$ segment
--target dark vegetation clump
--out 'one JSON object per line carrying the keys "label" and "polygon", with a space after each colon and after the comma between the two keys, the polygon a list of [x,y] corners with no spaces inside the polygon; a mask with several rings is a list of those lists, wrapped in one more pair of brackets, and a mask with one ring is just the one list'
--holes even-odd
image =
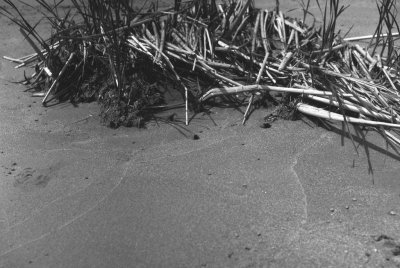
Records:
{"label": "dark vegetation clump", "polygon": [[[310,0],[299,1],[303,9],[303,18],[296,19],[285,16],[279,9],[279,2],[274,10],[259,9],[252,0],[233,0],[218,2],[211,0],[176,1],[171,8],[159,9],[155,3],[146,8],[138,9],[133,1],[89,0],[72,0],[73,6],[61,13],[59,6],[63,1],[56,1],[51,6],[45,0],[36,0],[53,29],[49,39],[43,39],[35,30],[37,23],[27,22],[12,1],[5,0],[9,7],[1,7],[1,12],[20,26],[22,34],[37,53],[18,59],[9,59],[22,65],[34,66],[36,72],[24,81],[36,95],[43,95],[43,105],[49,105],[57,101],[70,101],[75,103],[98,100],[101,105],[101,115],[103,122],[111,127],[126,126],[142,126],[157,111],[178,107],[186,109],[186,125],[189,112],[197,112],[206,107],[226,104],[245,107],[243,123],[255,108],[271,103],[278,105],[274,113],[266,117],[266,126],[278,118],[296,119],[299,113],[326,121],[333,120],[342,121],[344,130],[349,132],[349,124],[366,125],[378,131],[393,148],[400,145],[397,131],[400,127],[400,73],[400,55],[396,45],[398,32],[396,0],[377,1],[379,23],[372,37],[348,38],[337,30],[338,17],[347,9],[337,0],[316,1],[322,16],[322,23],[316,24],[309,12]],[[167,85],[172,85],[181,95],[184,103],[171,105],[166,102],[164,94]],[[372,41],[364,48],[352,42],[366,38]],[[310,27],[305,23],[307,19],[313,21]]]}

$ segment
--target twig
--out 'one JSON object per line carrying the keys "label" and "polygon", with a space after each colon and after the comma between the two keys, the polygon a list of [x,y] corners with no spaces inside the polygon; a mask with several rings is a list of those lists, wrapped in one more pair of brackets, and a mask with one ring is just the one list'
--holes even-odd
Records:
{"label": "twig", "polygon": [[[220,95],[236,94],[241,93],[247,92],[262,91],[274,91],[291,93],[302,94],[316,95],[329,96],[333,96],[333,93],[328,91],[323,91],[312,88],[306,89],[295,88],[264,85],[247,85],[245,86],[238,86],[218,88],[214,88],[205,93],[200,99],[200,101],[204,101],[212,97]],[[343,94],[344,97],[351,97],[353,94]]]}
{"label": "twig", "polygon": [[54,81],[49,89],[46,94],[42,101],[42,104],[45,105],[46,101],[48,97],[48,96],[54,88],[56,84],[57,84],[59,80],[62,76],[70,63],[75,55],[75,52],[71,53],[67,61],[60,72],[57,77]]}
{"label": "twig", "polygon": [[[355,37],[345,38],[342,40],[347,41],[358,41],[362,40],[375,38],[380,37],[386,37],[389,35],[387,34],[381,34],[379,35],[368,35]],[[400,34],[398,33],[391,33],[391,36],[399,36]]]}
{"label": "twig", "polygon": [[314,107],[310,105],[302,103],[298,103],[296,107],[298,111],[302,112],[302,113],[316,117],[322,118],[330,120],[342,121],[342,122],[346,121],[350,123],[357,124],[375,126],[379,127],[383,127],[400,128],[400,124],[396,124],[376,121],[366,120],[352,117],[348,116],[344,116],[341,114],[336,113],[327,111],[323,109]]}

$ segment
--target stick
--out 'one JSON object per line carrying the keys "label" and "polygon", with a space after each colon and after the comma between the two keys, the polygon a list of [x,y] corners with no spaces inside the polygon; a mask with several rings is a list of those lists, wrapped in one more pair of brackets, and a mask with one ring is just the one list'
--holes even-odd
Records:
{"label": "stick", "polygon": [[73,51],[69,57],[66,63],[63,67],[62,69],[55,80],[50,87],[42,101],[42,104],[45,105],[47,98],[50,93],[54,88],[57,83],[62,76],[66,69],[68,65],[69,65],[75,54]]}
{"label": "stick", "polygon": [[292,58],[293,54],[292,52],[287,52],[282,60],[280,65],[278,69],[278,71],[281,71],[285,69],[286,67],[286,66],[290,60]]}
{"label": "stick", "polygon": [[386,136],[388,136],[388,139],[389,137],[392,141],[393,142],[397,143],[397,146],[400,146],[400,140],[392,134],[385,130],[383,130]]}
{"label": "stick", "polygon": [[161,55],[160,52],[164,52],[163,51],[165,40],[165,21],[163,20],[161,20],[160,25],[161,30],[160,28],[161,33],[160,42],[159,52],[160,51],[158,54],[158,58],[156,58],[156,61],[159,61],[161,59]]}
{"label": "stick", "polygon": [[[221,95],[232,94],[236,94],[245,92],[260,91],[274,91],[291,93],[302,94],[316,95],[329,96],[333,96],[333,93],[329,91],[323,91],[312,88],[305,89],[274,86],[266,85],[247,85],[245,86],[238,86],[218,88],[214,88],[205,93],[200,99],[200,101],[204,101],[212,97]],[[341,94],[345,97],[349,97],[353,96],[353,94]]]}
{"label": "stick", "polygon": [[[390,117],[392,116],[382,114],[372,111],[370,111],[364,107],[352,104],[342,103],[342,107],[348,110],[369,116],[374,117],[381,120],[389,121],[389,122],[393,120],[393,119],[397,121],[397,123],[400,123],[400,120],[396,118]],[[340,107],[340,106],[339,102],[334,100],[316,96],[308,95],[305,96],[308,98],[326,104],[332,105],[336,107]]]}
{"label": "stick", "polygon": [[299,103],[296,107],[301,112],[308,115],[325,119],[331,120],[342,121],[342,122],[346,121],[350,123],[374,126],[397,128],[400,128],[400,124],[395,124],[383,122],[374,121],[362,119],[346,116],[344,117],[343,115],[336,113],[327,111],[323,109],[314,107],[303,103]]}
{"label": "stick", "polygon": [[9,61],[17,63],[23,63],[23,61],[19,59],[15,59],[7,56],[3,56],[3,58]]}
{"label": "stick", "polygon": [[[356,41],[368,39],[377,38],[379,36],[378,35],[368,35],[364,36],[361,36],[348,38],[342,39],[345,41]],[[392,33],[391,36],[399,36],[400,34],[400,33]],[[379,37],[386,37],[389,35],[387,34],[380,34]]]}
{"label": "stick", "polygon": [[301,33],[302,34],[303,34],[307,31],[303,29],[298,26],[297,23],[292,23],[287,20],[284,20],[284,23],[292,28],[294,29],[292,30],[295,30]]}
{"label": "stick", "polygon": [[356,44],[355,43],[354,47],[357,51],[367,59],[371,65],[372,65],[376,64],[376,60],[372,58],[368,52],[369,51],[364,50],[360,45]]}
{"label": "stick", "polygon": [[[154,21],[152,23],[153,33],[154,31],[155,42],[157,47],[160,47],[160,36],[159,36],[157,27]],[[156,60],[160,57],[158,55],[159,53],[157,50],[156,55],[154,60]]]}

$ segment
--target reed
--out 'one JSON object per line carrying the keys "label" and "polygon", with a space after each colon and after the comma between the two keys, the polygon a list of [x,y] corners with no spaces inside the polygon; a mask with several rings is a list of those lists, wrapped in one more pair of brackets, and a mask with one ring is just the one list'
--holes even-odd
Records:
{"label": "reed", "polygon": [[[75,102],[97,100],[101,103],[104,122],[113,127],[143,125],[149,114],[169,106],[164,103],[162,85],[173,84],[183,97],[187,125],[190,113],[200,111],[206,106],[215,104],[214,98],[218,96],[224,101],[236,105],[247,105],[242,122],[245,122],[257,102],[269,97],[270,91],[281,92],[291,97],[277,100],[280,104],[311,116],[332,120],[343,121],[348,131],[350,124],[365,124],[376,128],[388,142],[398,146],[396,129],[399,125],[400,117],[399,90],[400,86],[399,55],[396,43],[399,30],[395,0],[382,1],[377,4],[379,22],[373,35],[343,39],[337,28],[338,18],[347,9],[337,0],[317,1],[322,17],[322,24],[319,28],[313,23],[310,27],[306,23],[307,17],[315,18],[309,11],[310,1],[299,1],[304,11],[301,20],[285,16],[279,8],[272,10],[257,10],[250,0],[236,0],[219,3],[211,0],[176,1],[172,7],[160,9],[155,4],[137,9],[132,1],[71,0],[74,7],[61,16],[57,8],[62,1],[49,5],[44,0],[35,0],[45,11],[43,19],[49,20],[54,29],[50,37],[42,38],[35,29],[38,22],[31,23],[27,21],[12,2],[5,0],[9,8],[1,7],[0,12],[19,26],[25,38],[34,49],[36,53],[18,59],[4,57],[20,66],[34,64],[36,71],[24,81],[36,96],[46,96],[43,103],[68,100]],[[361,46],[354,41],[367,38],[372,39],[367,47]]]}

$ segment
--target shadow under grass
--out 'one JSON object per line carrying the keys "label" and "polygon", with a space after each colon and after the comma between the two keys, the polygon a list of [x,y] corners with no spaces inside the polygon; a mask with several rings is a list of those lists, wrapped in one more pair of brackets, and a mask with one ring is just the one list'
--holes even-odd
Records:
{"label": "shadow under grass", "polygon": [[[400,156],[397,152],[393,152],[389,151],[390,144],[386,143],[387,144],[386,148],[379,146],[372,142],[367,140],[367,136],[368,132],[373,130],[358,125],[350,124],[353,126],[353,130],[350,129],[351,133],[345,131],[340,127],[338,125],[328,121],[318,121],[312,120],[316,125],[322,127],[327,130],[336,134],[340,135],[342,138],[342,146],[344,146],[344,139],[346,138],[352,141],[354,146],[355,151],[359,154],[358,150],[361,146],[364,150],[367,158],[368,164],[368,172],[373,175],[374,171],[371,153],[372,150],[387,156],[395,160],[400,162]],[[306,123],[311,127],[311,125],[304,120],[302,120]]]}

